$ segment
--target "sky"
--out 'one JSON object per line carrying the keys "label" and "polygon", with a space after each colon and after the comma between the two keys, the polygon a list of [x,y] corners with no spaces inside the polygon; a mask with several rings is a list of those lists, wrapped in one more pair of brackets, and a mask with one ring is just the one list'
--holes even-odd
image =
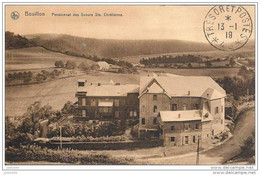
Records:
{"label": "sky", "polygon": [[[24,35],[42,33],[66,34],[70,35],[90,38],[107,39],[172,39],[202,42],[207,42],[203,30],[203,23],[208,11],[214,6],[132,6],[13,6],[7,5],[5,11],[6,31],[10,31],[16,34]],[[81,13],[93,14],[98,13],[102,14],[107,13],[121,14],[124,16],[106,16],[70,17],[52,16],[52,13],[77,13],[81,15]],[[254,6],[243,6],[249,13],[254,23]],[[44,13],[46,16],[25,16],[26,11],[33,13],[37,12]],[[11,13],[16,10],[20,15],[19,19],[15,20],[11,19]],[[254,37],[252,34],[251,39]]]}

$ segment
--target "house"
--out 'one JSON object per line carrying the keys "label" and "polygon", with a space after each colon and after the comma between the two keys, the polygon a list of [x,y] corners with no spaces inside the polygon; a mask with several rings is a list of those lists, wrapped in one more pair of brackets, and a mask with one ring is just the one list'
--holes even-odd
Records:
{"label": "house", "polygon": [[110,64],[109,65],[109,70],[107,71],[111,72],[118,73],[121,67],[116,65]]}
{"label": "house", "polygon": [[99,65],[100,70],[104,71],[108,70],[110,66],[109,65],[106,61],[100,61],[96,63]]}
{"label": "house", "polygon": [[[158,76],[153,75],[145,76],[140,76],[140,85],[130,84],[121,84],[117,83],[101,84],[95,84],[86,85],[86,81],[82,80],[76,95],[78,98],[78,107],[80,111],[80,117],[90,120],[114,121],[118,120],[123,123],[128,119],[139,119],[138,134],[139,138],[150,138],[163,139],[165,145],[169,145],[178,146],[197,143],[199,138],[203,142],[208,143],[212,137],[221,133],[224,129],[225,103],[226,92],[212,78],[204,76],[183,76],[162,74]],[[81,85],[85,82],[84,86]]]}
{"label": "house", "polygon": [[224,89],[222,89],[211,77],[193,76],[158,76],[156,77],[141,77],[140,81],[139,100],[140,115],[139,118],[139,137],[146,137],[163,138],[165,145],[183,145],[196,142],[199,135],[204,142],[213,136],[219,134],[224,130],[225,98],[226,94]]}
{"label": "house", "polygon": [[85,118],[87,120],[116,121],[124,122],[128,119],[136,118],[138,121],[139,111],[139,104],[138,100],[139,90],[139,85],[131,84],[122,84],[118,83],[112,84],[111,83],[105,84],[100,83],[96,84],[91,83],[90,85],[84,84],[84,86],[79,86],[75,96],[78,98],[78,107],[80,115],[79,117]]}

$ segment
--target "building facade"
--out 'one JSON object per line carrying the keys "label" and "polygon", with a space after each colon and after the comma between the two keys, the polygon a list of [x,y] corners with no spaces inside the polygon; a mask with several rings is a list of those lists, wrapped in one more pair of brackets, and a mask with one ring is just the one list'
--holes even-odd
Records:
{"label": "building facade", "polygon": [[139,113],[138,93],[139,87],[138,85],[126,84],[128,85],[122,85],[118,83],[114,84],[103,84],[99,83],[95,84],[88,84],[85,82],[80,87],[79,85],[76,95],[78,99],[78,108],[80,112],[80,116],[86,120],[116,121],[125,122],[128,118],[129,120],[134,119],[138,119]]}
{"label": "building facade", "polygon": [[214,136],[219,134],[224,131],[225,99],[226,93],[211,77],[185,76],[168,76],[141,76],[139,85],[128,84],[122,85],[118,83],[114,84],[95,84],[86,85],[86,83],[79,82],[79,88],[76,94],[78,98],[78,107],[82,118],[89,120],[110,120],[108,121],[118,120],[124,123],[128,119],[139,120],[138,133],[138,137],[160,138],[164,140],[165,145],[173,145],[178,146],[197,143],[199,138],[206,143]]}
{"label": "building facade", "polygon": [[140,108],[139,125],[139,137],[158,137],[164,139],[165,145],[175,145],[177,146],[196,143],[199,138],[205,142],[209,141],[211,137],[219,134],[224,130],[225,100],[226,93],[214,80],[209,77],[177,76],[173,77],[165,76],[159,76],[155,77],[141,77],[140,83],[139,100]]}

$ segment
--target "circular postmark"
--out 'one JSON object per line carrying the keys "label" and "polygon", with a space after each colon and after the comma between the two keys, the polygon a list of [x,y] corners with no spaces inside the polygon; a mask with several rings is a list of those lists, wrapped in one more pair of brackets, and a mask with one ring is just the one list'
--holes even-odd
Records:
{"label": "circular postmark", "polygon": [[19,12],[15,11],[14,10],[11,14],[11,18],[14,20],[17,20],[20,16]]}
{"label": "circular postmark", "polygon": [[240,6],[226,5],[218,5],[210,9],[205,18],[203,26],[204,33],[206,38],[211,45],[216,48],[220,50],[227,51],[236,50],[242,47],[246,44],[250,37],[252,33],[253,27],[252,20],[249,14],[244,7]]}

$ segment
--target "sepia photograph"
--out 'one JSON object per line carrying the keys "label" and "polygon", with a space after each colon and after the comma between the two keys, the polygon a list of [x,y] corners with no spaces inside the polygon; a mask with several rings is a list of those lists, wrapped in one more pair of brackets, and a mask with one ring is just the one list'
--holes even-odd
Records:
{"label": "sepia photograph", "polygon": [[255,167],[257,161],[256,148],[256,110],[255,106],[256,94],[256,32],[256,4],[225,3],[221,4],[120,4],[66,4],[4,3],[3,8],[3,87],[4,91],[3,128],[3,167],[13,166],[38,165],[154,165],[213,166],[217,165],[234,166],[238,165]]}

